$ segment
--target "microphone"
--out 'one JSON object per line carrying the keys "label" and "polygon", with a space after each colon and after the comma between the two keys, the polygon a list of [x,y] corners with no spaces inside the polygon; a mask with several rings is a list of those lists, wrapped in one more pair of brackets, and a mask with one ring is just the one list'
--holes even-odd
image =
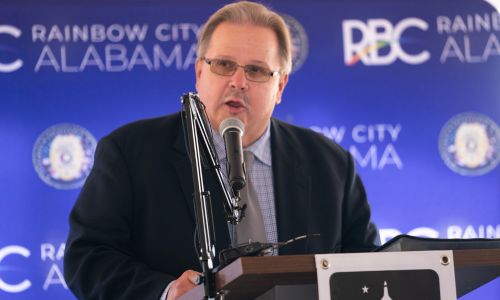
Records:
{"label": "microphone", "polygon": [[244,133],[244,124],[239,119],[230,117],[222,121],[219,127],[219,133],[224,138],[227,160],[227,170],[230,186],[235,192],[240,190],[246,185],[246,169],[244,165],[242,141],[242,137]]}

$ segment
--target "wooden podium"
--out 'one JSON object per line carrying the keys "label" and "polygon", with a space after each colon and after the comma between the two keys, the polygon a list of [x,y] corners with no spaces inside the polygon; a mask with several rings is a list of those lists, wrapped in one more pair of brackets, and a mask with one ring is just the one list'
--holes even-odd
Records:
{"label": "wooden podium", "polygon": [[[224,299],[254,299],[265,293],[274,287],[285,286],[316,285],[317,279],[314,255],[298,255],[294,256],[245,257],[235,261],[221,270],[216,275],[216,282],[217,290],[228,291]],[[460,297],[490,281],[500,276],[500,249],[475,249],[473,250],[453,250],[457,296]],[[199,286],[182,296],[181,300],[199,300],[204,298],[203,286]]]}

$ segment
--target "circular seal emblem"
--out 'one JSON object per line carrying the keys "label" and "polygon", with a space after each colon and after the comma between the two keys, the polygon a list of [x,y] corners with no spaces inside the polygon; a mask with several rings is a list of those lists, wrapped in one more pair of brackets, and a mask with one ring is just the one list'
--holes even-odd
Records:
{"label": "circular seal emblem", "polygon": [[285,14],[281,14],[285,22],[288,26],[291,35],[292,51],[292,69],[291,74],[298,70],[302,66],[306,59],[308,54],[308,37],[302,25],[294,18],[290,16]]}
{"label": "circular seal emblem", "polygon": [[56,124],[42,132],[35,142],[32,155],[33,165],[40,178],[48,185],[57,189],[74,189],[82,186],[92,167],[94,158],[94,153],[96,146],[96,140],[89,131],[84,128],[74,124],[65,124]]}
{"label": "circular seal emblem", "polygon": [[456,115],[445,124],[440,133],[439,140],[439,148],[440,154],[446,165],[453,171],[462,175],[471,176],[478,176],[486,174],[495,168],[498,164],[500,160],[500,130],[497,124],[492,120],[486,116],[478,113],[468,112],[462,114]]}

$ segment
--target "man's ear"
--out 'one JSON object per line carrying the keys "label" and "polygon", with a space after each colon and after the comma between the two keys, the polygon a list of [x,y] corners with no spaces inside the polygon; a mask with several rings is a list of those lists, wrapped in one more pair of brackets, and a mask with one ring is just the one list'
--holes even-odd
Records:
{"label": "man's ear", "polygon": [[281,75],[280,78],[278,89],[276,97],[276,104],[278,104],[280,103],[282,99],[282,95],[286,86],[288,82],[289,75],[287,74],[283,74],[285,75]]}
{"label": "man's ear", "polygon": [[200,79],[202,71],[203,60],[199,59],[197,59],[195,65],[195,70],[196,82],[196,86],[195,84],[197,91],[198,89],[198,83]]}

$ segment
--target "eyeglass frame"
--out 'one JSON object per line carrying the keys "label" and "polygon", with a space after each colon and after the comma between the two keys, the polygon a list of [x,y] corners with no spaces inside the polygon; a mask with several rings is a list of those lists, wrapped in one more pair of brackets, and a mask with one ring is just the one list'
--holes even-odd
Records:
{"label": "eyeglass frame", "polygon": [[[218,75],[227,77],[232,76],[236,73],[238,67],[239,68],[243,68],[245,76],[246,79],[252,82],[256,82],[261,83],[268,82],[271,77],[275,77],[282,74],[282,71],[278,70],[277,71],[273,71],[265,67],[263,67],[255,65],[240,65],[234,61],[229,59],[224,59],[212,58],[212,59],[205,57],[200,57],[200,59],[207,63],[210,67],[210,71],[215,74]],[[236,67],[232,73],[227,75],[218,73],[213,71],[212,68],[212,62],[217,60],[218,61],[227,61],[235,64]],[[249,78],[248,75],[248,71],[247,71],[249,67],[257,67],[262,69],[265,71],[269,71],[263,74],[267,75],[267,76],[265,81],[257,81]]]}

